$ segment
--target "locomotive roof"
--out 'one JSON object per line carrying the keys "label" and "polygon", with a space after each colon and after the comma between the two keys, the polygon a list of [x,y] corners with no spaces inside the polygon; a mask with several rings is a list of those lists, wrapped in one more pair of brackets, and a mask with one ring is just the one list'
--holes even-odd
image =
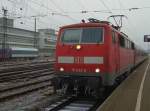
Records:
{"label": "locomotive roof", "polygon": [[114,30],[129,40],[131,41],[133,40],[130,40],[126,34],[122,32],[121,32],[114,27],[116,26],[113,26],[113,25],[106,22],[98,23],[86,22],[88,23],[81,23],[68,25],[60,27],[61,29],[68,28],[75,28],[79,27],[77,28],[84,27],[108,27]]}
{"label": "locomotive roof", "polygon": [[110,25],[103,23],[93,23],[87,22],[89,23],[83,23],[73,24],[60,27],[63,28],[70,28],[83,27],[92,27],[97,26],[95,27],[100,26],[110,26]]}

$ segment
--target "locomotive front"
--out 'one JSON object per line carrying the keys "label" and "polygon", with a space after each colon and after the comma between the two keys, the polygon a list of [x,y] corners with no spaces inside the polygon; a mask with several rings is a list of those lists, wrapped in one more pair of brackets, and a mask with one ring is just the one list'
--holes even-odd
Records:
{"label": "locomotive front", "polygon": [[78,24],[66,26],[61,28],[59,32],[56,48],[56,60],[55,69],[58,81],[57,82],[57,86],[60,88],[63,93],[73,92],[74,93],[79,93],[81,92],[88,95],[95,95],[95,93],[99,93],[100,88],[102,85],[102,76],[106,73],[107,69],[106,70],[107,60],[106,61],[107,53],[107,47],[106,43],[107,39],[105,37],[107,33],[105,33],[106,29],[106,27],[97,23],[93,24],[94,23],[80,23],[82,24]]}

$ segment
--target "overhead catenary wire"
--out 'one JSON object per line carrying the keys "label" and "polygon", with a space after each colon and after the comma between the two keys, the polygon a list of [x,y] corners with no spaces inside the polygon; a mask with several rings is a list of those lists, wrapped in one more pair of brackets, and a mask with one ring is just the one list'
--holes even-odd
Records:
{"label": "overhead catenary wire", "polygon": [[77,14],[81,14],[93,12],[98,13],[112,13],[112,11],[131,11],[143,9],[149,9],[150,7],[146,6],[148,7],[144,6],[146,7],[135,7],[127,8],[123,8],[119,9],[121,8],[116,8],[109,10],[88,10],[74,11],[67,11],[63,13],[67,13],[70,14],[68,13]]}
{"label": "overhead catenary wire", "polygon": [[32,2],[32,3],[44,8],[47,8],[45,9],[49,10],[53,12],[58,12],[56,11],[55,11],[52,9],[40,3],[36,2],[34,1],[36,0],[31,0],[28,2]]}
{"label": "overhead catenary wire", "polygon": [[[36,14],[33,16],[39,18],[39,19],[43,17],[50,17],[48,15],[50,14],[46,13],[48,14],[38,14],[38,11],[34,9],[30,4],[29,7],[32,11],[33,9]],[[47,25],[48,23],[43,20],[38,20],[41,21],[45,24]],[[49,19],[54,21],[54,19],[52,19],[52,17]],[[33,17],[32,15],[31,17]],[[57,22],[59,22],[58,20]],[[30,18],[30,17],[29,16],[29,18]]]}
{"label": "overhead catenary wire", "polygon": [[[35,4],[40,6],[41,7],[45,8],[50,11],[49,14],[53,15],[57,15],[66,17],[72,20],[72,21],[76,20],[68,15],[65,15],[61,12],[55,11],[52,9],[51,9],[43,4],[41,4],[37,2],[36,2],[33,0],[29,1]],[[52,2],[60,11],[64,10],[62,9],[57,5],[56,4],[54,1],[49,1]]]}
{"label": "overhead catenary wire", "polygon": [[[90,12],[101,13],[99,12],[104,13],[111,13],[113,12],[109,9],[110,10],[97,10],[91,11],[87,11],[73,12],[76,13],[82,13],[80,14],[87,13],[92,13]],[[67,13],[74,13],[72,12],[64,12],[64,11],[60,13],[59,13],[55,11],[56,12],[52,12],[49,14],[54,15],[66,16],[68,15],[64,15]],[[125,10],[132,11],[130,10],[140,9],[138,8],[131,8],[125,9],[126,8],[122,9],[111,9],[114,10]],[[47,16],[47,17],[51,15],[38,15],[37,14],[37,18],[38,16],[42,17],[46,17]],[[43,6],[48,9],[50,8],[46,7],[44,6],[46,5],[41,5],[36,2],[33,3],[35,3],[43,7]],[[146,8],[148,8],[147,6]],[[108,11],[108,12],[107,12],[105,11]],[[104,4],[104,3],[103,2],[103,4]],[[108,9],[108,8],[107,7],[107,9]],[[60,10],[61,10],[61,9],[60,8]],[[65,14],[63,14],[63,13],[64,13]],[[22,18],[23,18],[23,17],[22,16]],[[24,16],[24,18],[25,18],[25,17]]]}
{"label": "overhead catenary wire", "polygon": [[[49,1],[54,4],[56,7],[57,8],[61,11],[59,12],[65,12],[61,7],[52,0]],[[64,15],[74,22],[77,21],[77,20],[69,15]],[[60,13],[60,15],[61,15],[61,14]]]}
{"label": "overhead catenary wire", "polygon": [[[74,21],[74,18],[73,18],[68,15],[63,14],[62,12],[54,11],[52,10],[54,9],[51,9],[43,4],[41,4],[37,2],[36,2],[33,0],[29,1],[35,4],[40,6],[41,7],[45,8],[50,11],[49,14],[53,15],[51,16],[56,15],[63,16],[70,19],[70,20]],[[59,10],[62,10],[60,7]],[[50,1],[53,3],[55,2]],[[55,3],[55,5],[56,5],[56,4]]]}
{"label": "overhead catenary wire", "polygon": [[[41,18],[44,17],[50,17],[51,15],[53,16],[57,15],[55,16],[63,16],[69,18],[67,17],[71,15],[69,14],[73,15],[71,14],[78,14],[93,13],[110,13],[110,14],[115,11],[131,11],[143,9],[147,9],[150,8],[149,6],[137,7],[125,8],[121,7],[123,8],[119,7],[121,8],[114,8],[114,9],[107,6],[107,4],[103,1],[105,0],[99,0],[99,2],[100,2],[105,6],[106,10],[84,10],[85,8],[83,4],[81,3],[82,6],[80,7],[83,7],[83,10],[77,11],[65,11],[57,4],[59,3],[55,3],[57,2],[53,0],[49,2],[53,3],[56,7],[57,7],[59,11],[57,11],[53,9],[51,9],[49,5],[49,8],[48,5],[44,5],[43,3],[39,3],[39,2],[34,0],[31,0],[27,2],[31,2],[35,4],[48,10],[50,12],[48,13],[44,16],[41,16]],[[75,21],[71,20],[74,22],[77,22]],[[12,1],[14,0],[10,0]],[[72,16],[71,18],[73,18]]]}
{"label": "overhead catenary wire", "polygon": [[[121,9],[123,8],[123,5],[121,1],[119,0],[118,0],[120,8]],[[121,11],[120,9],[120,13],[122,13],[122,9]]]}
{"label": "overhead catenary wire", "polygon": [[[130,20],[129,16],[128,19],[126,19],[126,22],[127,22],[127,27],[124,28],[128,31],[128,33],[130,35],[130,39],[135,42],[135,41],[137,42],[136,39],[132,39],[137,36],[136,33],[134,33],[134,30],[136,31],[137,30],[136,27],[132,23]],[[127,10],[120,10],[125,13],[126,11],[134,11],[140,9],[140,8],[136,8],[137,7],[129,8]],[[121,9],[125,9],[125,7],[124,6],[123,3],[120,0],[118,0],[119,1],[119,5],[122,7]],[[128,14],[127,12],[126,14]],[[133,29],[135,29],[133,30]],[[128,15],[127,15],[128,16]]]}
{"label": "overhead catenary wire", "polygon": [[[91,13],[91,12],[100,13],[112,13],[112,11],[129,11],[143,9],[150,8],[149,6],[139,7],[124,8],[120,9],[121,8],[117,9],[118,8],[114,9],[110,9],[108,8],[103,0],[98,0],[102,2],[100,3],[104,3],[102,4],[108,9],[106,10],[88,10],[74,11],[64,11],[60,12],[53,10],[48,7],[44,5],[34,1],[35,0],[31,0],[28,2],[31,2],[35,4],[41,6],[39,7],[47,8],[45,9],[50,10],[50,14],[54,15],[67,16],[69,16],[64,14],[70,14],[68,13],[75,14],[73,13],[78,14]],[[56,6],[59,7],[59,10],[62,10],[58,5]],[[56,4],[55,5],[57,4],[53,1],[52,3]]]}
{"label": "overhead catenary wire", "polygon": [[46,15],[52,14],[50,15],[58,15],[63,16],[67,16],[69,15],[64,15],[64,14],[55,10],[52,10],[52,9],[48,7],[43,4],[41,4],[37,2],[36,2],[33,0],[29,1],[39,6],[48,10],[50,12]]}
{"label": "overhead catenary wire", "polygon": [[[43,7],[51,11],[51,13],[48,13],[52,15],[63,16],[68,16],[62,13],[67,13],[67,12],[62,11],[64,12],[60,13],[56,12],[57,11],[52,12],[53,11],[44,5],[39,4],[39,3],[34,1],[35,4],[41,6],[39,7]],[[43,17],[49,17],[51,15],[37,15],[38,18],[38,16]],[[103,14],[103,11],[93,11],[94,12],[99,13],[97,12],[102,12]],[[19,17],[22,18],[27,18],[29,17],[21,16],[23,17]],[[84,13],[84,11],[81,11],[81,13]],[[87,12],[90,13],[90,11]],[[32,1],[33,0],[31,0],[31,1]],[[104,11],[104,13],[105,13],[105,12]],[[91,11],[91,12],[92,12],[92,11]]]}
{"label": "overhead catenary wire", "polygon": [[[82,10],[81,12],[82,14],[87,13],[93,14],[90,16],[95,17],[96,15],[95,16],[96,12],[95,11],[85,10],[86,11]],[[84,4],[83,5],[81,0],[81,6],[84,6],[85,7]],[[84,8],[84,9],[85,9],[85,8]]]}
{"label": "overhead catenary wire", "polygon": [[[132,29],[136,30],[136,27],[135,29],[133,25],[130,21],[128,17],[126,20],[127,20],[128,26],[131,26],[128,28],[127,26],[126,28],[130,33],[131,34],[133,35],[131,36],[135,36],[135,34],[134,34]],[[120,7],[120,9],[125,9],[123,3],[120,1],[122,0],[118,0]],[[136,10],[140,8],[138,8],[132,7],[134,8],[129,8],[128,11]],[[120,10],[124,12],[126,10]],[[129,28],[132,27],[131,29]]]}
{"label": "overhead catenary wire", "polygon": [[[18,19],[22,19],[23,21],[27,20],[27,19],[36,18],[34,17],[38,18],[41,17],[39,18],[44,17],[49,17],[49,15],[45,15],[41,14],[43,15],[37,13],[40,11],[34,9],[33,7],[32,9],[32,5],[31,7],[29,2],[28,5],[30,9],[28,9],[34,11],[38,14],[31,15],[33,16],[28,16],[20,14],[14,14],[14,16],[16,16],[11,18]],[[39,23],[42,24],[44,23],[47,27],[48,26],[48,22],[47,24],[43,19],[41,20],[39,20],[38,23],[39,25]],[[41,5],[37,3],[37,2],[33,2],[37,4],[35,5]],[[48,8],[50,10],[48,7],[44,7],[47,9]],[[23,7],[26,8],[27,10],[27,7]],[[52,13],[53,15],[55,14],[53,13]],[[25,24],[24,22],[22,23]],[[53,21],[52,23],[54,23]],[[24,9],[24,11],[25,11],[25,10]],[[51,19],[51,18],[50,17],[50,19]],[[28,21],[28,22],[29,22],[30,21]],[[27,25],[27,24],[26,23],[26,25]]]}
{"label": "overhead catenary wire", "polygon": [[111,9],[107,6],[103,0],[99,0],[110,13],[112,13]]}
{"label": "overhead catenary wire", "polygon": [[[120,0],[118,0],[120,7],[119,9],[115,8],[117,9],[111,9],[108,7],[107,6],[103,0],[99,0],[105,7],[107,10],[108,11],[111,13],[114,13],[111,11],[120,11],[121,14],[121,11],[130,11],[138,9],[141,9],[139,8],[134,7],[130,8],[124,8],[124,7]],[[121,18],[119,22],[120,24],[121,20]],[[129,28],[128,30],[130,30]],[[130,32],[132,32],[131,30]],[[127,20],[128,20],[128,19],[127,18]]]}

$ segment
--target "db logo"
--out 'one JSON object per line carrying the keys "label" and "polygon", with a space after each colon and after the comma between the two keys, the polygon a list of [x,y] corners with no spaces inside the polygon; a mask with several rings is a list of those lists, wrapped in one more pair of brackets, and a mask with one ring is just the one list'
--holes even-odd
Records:
{"label": "db logo", "polygon": [[84,58],[82,57],[75,57],[74,59],[74,63],[79,63],[77,64],[81,63],[84,63]]}

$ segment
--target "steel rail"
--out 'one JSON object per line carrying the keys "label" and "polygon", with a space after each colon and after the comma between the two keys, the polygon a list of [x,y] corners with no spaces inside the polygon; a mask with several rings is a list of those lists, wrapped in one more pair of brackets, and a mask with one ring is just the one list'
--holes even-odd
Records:
{"label": "steel rail", "polygon": [[86,98],[81,98],[74,96],[71,96],[64,98],[58,101],[43,109],[42,111],[93,111],[93,108],[94,110],[98,101],[97,100],[95,101],[92,99],[87,98],[85,99]]}

